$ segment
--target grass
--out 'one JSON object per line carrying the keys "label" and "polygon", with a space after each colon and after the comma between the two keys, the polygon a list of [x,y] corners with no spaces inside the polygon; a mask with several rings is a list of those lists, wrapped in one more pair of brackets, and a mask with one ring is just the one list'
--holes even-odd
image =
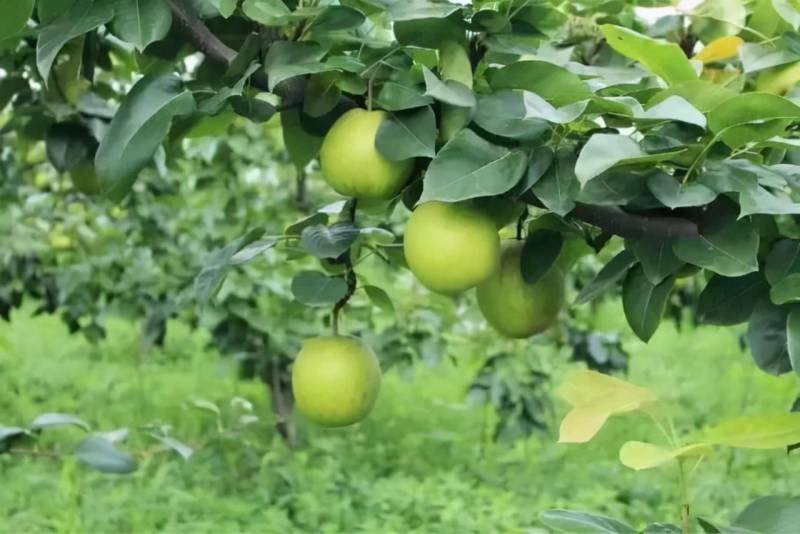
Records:
{"label": "grass", "polygon": [[[509,443],[486,443],[484,426],[494,415],[463,400],[477,356],[465,355],[461,364],[445,357],[437,367],[418,363],[412,374],[390,370],[373,416],[358,427],[331,431],[299,424],[304,443],[296,452],[287,449],[274,431],[267,393],[261,383],[238,379],[233,362],[206,348],[207,336],[172,323],[165,348],[142,356],[137,328],[121,320],[111,321],[109,339],[94,347],[68,334],[57,317],[30,317],[30,308],[22,308],[8,324],[0,322],[0,425],[25,425],[42,412],[71,412],[88,421],[97,432],[129,427],[133,435],[122,447],[136,456],[141,468],[130,476],[109,476],[92,471],[68,454],[84,433],[70,426],[45,430],[41,447],[64,455],[58,459],[0,455],[0,533],[72,532],[267,533],[306,532],[525,532],[537,525],[537,514],[545,508],[562,507],[600,511],[643,527],[648,521],[678,521],[676,473],[670,467],[635,474],[619,465],[615,455],[626,439],[658,439],[645,420],[636,416],[614,418],[591,445],[557,446],[553,432]],[[795,377],[774,378],[759,372],[739,346],[736,330],[707,327],[680,331],[666,323],[648,345],[632,340],[625,342],[632,356],[629,380],[653,388],[672,404],[680,429],[686,433],[734,415],[786,411],[797,391]],[[798,473],[795,459],[780,452],[722,451],[706,461],[694,477],[694,508],[698,514],[727,521],[754,496],[789,493]],[[141,431],[146,425],[169,425],[173,436],[196,447],[195,455],[186,462]],[[614,303],[601,311],[608,328],[616,328],[622,314]],[[220,415],[191,403],[202,399],[219,407]],[[563,376],[572,366],[555,360],[556,375]],[[520,353],[537,350],[535,345],[513,345]],[[258,416],[257,422],[241,426],[241,416]]]}

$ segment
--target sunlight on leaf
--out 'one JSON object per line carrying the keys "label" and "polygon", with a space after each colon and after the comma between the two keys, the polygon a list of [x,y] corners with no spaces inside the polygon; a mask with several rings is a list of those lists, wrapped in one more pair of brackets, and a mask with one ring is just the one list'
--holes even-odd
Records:
{"label": "sunlight on leaf", "polygon": [[556,394],[573,406],[573,410],[561,422],[559,443],[583,443],[592,439],[611,415],[638,410],[658,400],[652,391],[595,371],[584,370],[574,374],[557,389]]}
{"label": "sunlight on leaf", "polygon": [[704,456],[712,453],[713,449],[710,445],[702,443],[694,444],[675,449],[671,449],[644,442],[636,441],[628,441],[621,448],[619,452],[619,458],[621,463],[627,467],[636,470],[643,470],[657,467],[674,459],[689,456]]}

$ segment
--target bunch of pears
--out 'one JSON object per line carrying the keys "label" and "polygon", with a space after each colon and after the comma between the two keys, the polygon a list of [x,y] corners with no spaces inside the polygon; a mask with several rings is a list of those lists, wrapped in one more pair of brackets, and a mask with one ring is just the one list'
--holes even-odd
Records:
{"label": "bunch of pears", "polygon": [[[555,323],[564,301],[564,276],[556,262],[535,284],[526,283],[521,272],[522,240],[500,240],[499,230],[518,217],[513,204],[497,203],[487,199],[454,203],[430,201],[418,205],[411,214],[405,231],[404,252],[408,266],[419,281],[432,292],[452,296],[476,287],[478,305],[487,322],[500,333],[511,338],[524,338],[543,332]],[[369,414],[378,395],[381,377],[378,360],[370,348],[358,338],[337,335],[307,339],[296,359],[291,377],[298,410],[309,419],[325,426],[344,426],[358,422]],[[381,155],[374,146],[379,127],[388,117],[384,111],[370,111],[358,108],[344,113],[334,124],[324,139],[320,153],[320,163],[324,180],[338,193],[369,203],[387,201],[397,196],[408,182],[414,167],[414,160],[392,161]]]}

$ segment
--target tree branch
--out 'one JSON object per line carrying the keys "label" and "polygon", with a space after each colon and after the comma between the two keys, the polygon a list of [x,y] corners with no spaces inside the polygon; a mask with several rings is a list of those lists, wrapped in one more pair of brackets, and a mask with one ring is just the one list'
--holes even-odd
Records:
{"label": "tree branch", "polygon": [[237,55],[236,51],[229,47],[210,31],[206,25],[193,13],[190,7],[186,6],[182,0],[169,0],[173,15],[181,24],[195,46],[208,57],[215,61],[229,65]]}
{"label": "tree branch", "polygon": [[700,236],[698,224],[691,220],[685,218],[656,215],[643,215],[626,212],[620,208],[582,204],[577,204],[575,208],[569,215],[584,222],[594,225],[609,233],[625,238],[634,238],[649,237],[670,239],[675,238],[696,238]]}

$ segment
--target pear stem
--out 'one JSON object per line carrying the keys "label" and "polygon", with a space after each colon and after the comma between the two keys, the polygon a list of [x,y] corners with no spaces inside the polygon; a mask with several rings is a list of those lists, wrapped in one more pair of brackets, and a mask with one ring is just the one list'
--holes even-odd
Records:
{"label": "pear stem", "polygon": [[[356,291],[357,287],[357,278],[353,266],[351,255],[351,248],[343,253],[343,262],[346,268],[345,275],[345,279],[347,283],[347,293],[338,301],[334,305],[331,316],[331,324],[333,335],[338,337],[339,333],[339,316],[341,311]],[[347,212],[347,217],[351,223],[356,221],[357,199],[353,198],[349,204],[349,208]]]}

